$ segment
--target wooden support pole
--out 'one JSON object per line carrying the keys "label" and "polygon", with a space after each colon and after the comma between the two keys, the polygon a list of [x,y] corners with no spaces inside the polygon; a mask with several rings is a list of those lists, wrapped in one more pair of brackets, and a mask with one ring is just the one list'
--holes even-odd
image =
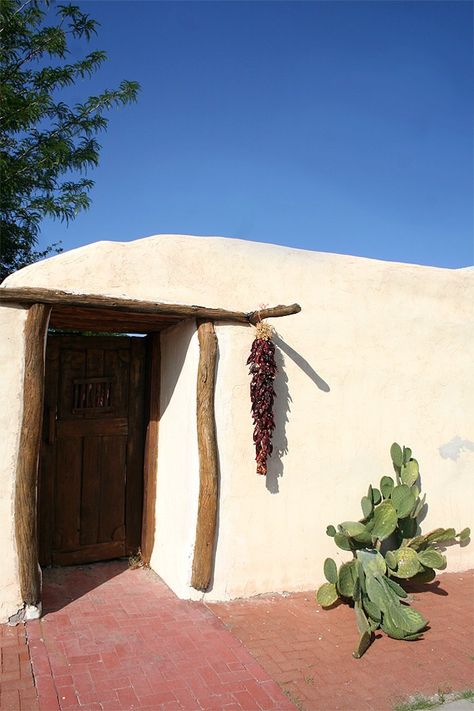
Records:
{"label": "wooden support pole", "polygon": [[15,530],[19,569],[20,589],[23,602],[28,605],[37,605],[40,599],[40,578],[38,556],[36,493],[42,426],[45,356],[45,343],[51,307],[41,304],[34,304],[29,309],[25,326],[25,360],[23,398],[23,418],[21,427],[16,476],[15,501]]}
{"label": "wooden support pole", "polygon": [[302,310],[298,303],[287,306],[282,305],[251,312],[236,311],[192,305],[169,304],[165,303],[98,295],[85,294],[83,295],[45,288],[17,287],[19,288],[0,288],[0,302],[24,304],[42,303],[54,306],[84,307],[92,309],[102,309],[106,308],[121,312],[143,314],[152,314],[175,317],[179,319],[192,318],[233,321],[244,323],[254,323],[261,318],[272,318],[294,314]]}
{"label": "wooden support pole", "polygon": [[148,389],[149,396],[148,419],[146,434],[144,467],[144,490],[141,547],[141,556],[145,565],[149,565],[154,545],[155,527],[155,514],[158,456],[158,441],[160,410],[161,363],[160,348],[160,333],[154,333],[149,336],[148,369],[149,384]]}
{"label": "wooden support pole", "polygon": [[212,577],[217,518],[219,481],[218,457],[214,405],[215,377],[217,358],[217,338],[212,320],[198,321],[198,335],[200,350],[197,384],[197,426],[200,484],[196,533],[191,584],[193,588],[203,591],[208,589]]}

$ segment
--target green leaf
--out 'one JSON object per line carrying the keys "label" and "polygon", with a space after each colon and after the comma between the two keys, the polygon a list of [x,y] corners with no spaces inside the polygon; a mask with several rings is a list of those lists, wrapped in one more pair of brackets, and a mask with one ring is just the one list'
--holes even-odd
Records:
{"label": "green leaf", "polygon": [[392,477],[387,476],[383,476],[380,483],[380,488],[384,499],[389,499],[391,492],[394,487],[394,481]]}
{"label": "green leaf", "polygon": [[382,614],[380,609],[378,608],[376,604],[366,597],[363,597],[363,605],[366,612],[370,618],[376,622],[380,623],[382,618]]}
{"label": "green leaf", "polygon": [[426,627],[427,621],[416,609],[402,604],[400,607],[403,621],[402,627],[407,633],[414,634],[419,632]]}
{"label": "green leaf", "polygon": [[316,599],[319,604],[323,607],[329,607],[335,603],[339,597],[337,592],[336,587],[333,583],[327,583],[323,584],[318,590],[316,594]]}
{"label": "green leaf", "polygon": [[385,560],[387,565],[391,570],[395,570],[398,564],[398,562],[395,553],[392,551],[387,551],[385,555]]}
{"label": "green leaf", "polygon": [[369,623],[360,603],[357,603],[354,608],[356,617],[356,621],[359,632],[361,635],[369,631]]}
{"label": "green leaf", "polygon": [[454,528],[450,528],[446,529],[442,528],[437,528],[427,534],[423,535],[423,544],[427,545],[435,543],[440,543],[449,541],[453,540],[456,536]]}
{"label": "green leaf", "polygon": [[405,631],[399,628],[394,624],[390,620],[387,616],[384,615],[383,620],[381,625],[381,629],[391,638],[400,640],[405,639],[406,633]]}
{"label": "green leaf", "polygon": [[362,566],[366,574],[378,575],[386,573],[386,564],[382,555],[377,550],[359,550],[356,555],[360,565]]}
{"label": "green leaf", "polygon": [[363,568],[363,566],[359,563],[356,567],[356,571],[358,576],[360,587],[361,593],[362,595],[366,595],[366,577]]}
{"label": "green leaf", "polygon": [[359,574],[356,574],[352,596],[355,602],[359,602],[361,599],[361,590],[360,579],[358,575]]}
{"label": "green leaf", "polygon": [[426,498],[426,494],[424,494],[422,498],[418,500],[418,501],[412,513],[411,512],[411,517],[415,519],[418,517],[422,509],[425,504]]}
{"label": "green leaf", "polygon": [[372,493],[372,500],[374,505],[378,505],[380,503],[382,496],[381,498],[381,493],[379,489],[375,488],[373,488]]}
{"label": "green leaf", "polygon": [[356,574],[355,565],[355,560],[342,565],[339,570],[337,584],[337,588],[340,594],[345,597],[352,597],[353,593]]}
{"label": "green leaf", "polygon": [[426,627],[427,621],[417,611],[412,608],[400,605],[396,616],[399,620],[401,624],[395,624],[390,614],[383,616],[383,621],[381,627],[389,636],[395,639],[412,640],[421,638],[420,631]]}
{"label": "green leaf", "polygon": [[326,530],[326,534],[331,537],[334,537],[336,533],[336,530],[334,526],[333,525],[329,525]]}
{"label": "green leaf", "polygon": [[422,536],[417,536],[410,541],[409,545],[416,550],[419,550],[424,548],[432,543],[445,543],[457,537],[454,528],[436,528]]}
{"label": "green leaf", "polygon": [[388,577],[385,577],[385,583],[390,586],[393,591],[395,592],[398,597],[403,598],[407,598],[407,594],[405,590],[397,583]]}
{"label": "green leaf", "polygon": [[340,524],[343,533],[351,537],[355,538],[360,535],[363,535],[367,532],[363,523],[350,521],[345,521]]}
{"label": "green leaf", "polygon": [[416,551],[409,547],[405,546],[394,552],[398,564],[396,572],[396,577],[407,579],[412,577],[418,573],[421,568]]}
{"label": "green leaf", "polygon": [[419,474],[419,467],[418,463],[415,459],[411,459],[402,467],[401,472],[401,479],[404,484],[411,486],[417,481]]}
{"label": "green leaf", "polygon": [[403,460],[403,456],[401,446],[397,443],[393,443],[390,449],[390,454],[394,465],[398,468],[402,467]]}
{"label": "green leaf", "polygon": [[335,562],[332,558],[327,558],[324,563],[324,574],[328,582],[335,584],[337,581],[337,567]]}
{"label": "green leaf", "polygon": [[354,658],[358,659],[361,658],[370,645],[373,640],[373,636],[370,631],[365,631],[361,637],[360,637],[358,645],[352,654]]}
{"label": "green leaf", "polygon": [[397,507],[397,512],[399,519],[403,519],[409,516],[413,511],[415,507],[416,502],[415,498],[411,492],[410,492],[408,496],[401,501],[399,503]]}
{"label": "green leaf", "polygon": [[467,527],[463,529],[458,535],[460,541],[464,541],[469,539],[471,532],[469,527]]}
{"label": "green leaf", "polygon": [[406,464],[410,459],[412,454],[412,450],[409,448],[407,448],[403,447],[403,463]]}
{"label": "green leaf", "polygon": [[415,498],[409,487],[405,484],[397,486],[392,490],[391,496],[391,500],[397,512],[398,518],[403,518],[409,515],[415,505]]}
{"label": "green leaf", "polygon": [[398,519],[396,511],[390,500],[385,500],[376,507],[373,518],[374,524],[372,530],[372,538],[375,539],[384,540],[395,530]]}
{"label": "green leaf", "polygon": [[344,550],[348,551],[352,550],[348,537],[342,533],[341,532],[337,532],[334,537],[334,541],[338,547]]}
{"label": "green leaf", "polygon": [[385,612],[391,602],[387,597],[386,593],[380,581],[373,576],[370,575],[366,577],[366,585],[367,595],[370,601],[376,605],[382,612]]}
{"label": "green leaf", "polygon": [[423,547],[425,540],[425,536],[421,535],[419,535],[414,537],[405,544],[406,545],[414,549],[414,550],[418,550]]}
{"label": "green leaf", "polygon": [[434,570],[430,568],[424,568],[411,579],[411,583],[418,584],[426,584],[432,582],[436,578],[436,574]]}
{"label": "green leaf", "polygon": [[370,499],[366,496],[364,496],[361,500],[361,506],[364,518],[368,518],[372,512],[373,508],[373,504],[371,499]]}
{"label": "green leaf", "polygon": [[421,632],[422,633],[412,634],[408,634],[404,637],[404,641],[412,641],[420,639],[423,637],[423,633]]}
{"label": "green leaf", "polygon": [[424,566],[429,568],[438,569],[443,569],[446,565],[446,557],[436,550],[432,548],[429,548],[423,551],[422,551],[417,554],[419,562]]}
{"label": "green leaf", "polygon": [[428,534],[426,538],[426,543],[441,543],[450,541],[455,539],[456,536],[454,528],[450,528],[446,529],[442,529],[437,535],[432,535]]}

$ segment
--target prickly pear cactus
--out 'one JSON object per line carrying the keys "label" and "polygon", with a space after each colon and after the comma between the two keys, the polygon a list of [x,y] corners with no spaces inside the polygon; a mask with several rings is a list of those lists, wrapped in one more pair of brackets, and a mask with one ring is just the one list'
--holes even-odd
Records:
{"label": "prickly pear cactus", "polygon": [[353,605],[360,637],[352,656],[360,658],[372,643],[375,630],[380,628],[390,637],[402,640],[415,640],[421,637],[428,623],[419,612],[409,605],[403,583],[407,581],[422,583],[431,582],[436,576],[435,570],[445,568],[446,558],[438,549],[449,541],[467,542],[471,534],[468,527],[457,533],[454,528],[438,528],[425,535],[420,533],[417,519],[426,501],[426,496],[421,497],[418,462],[412,456],[412,450],[394,443],[390,451],[395,477],[383,476],[378,489],[370,485],[367,493],[361,500],[362,518],[357,521],[344,521],[336,527],[329,525],[326,532],[342,550],[352,552],[352,561],[343,563],[338,569],[335,561],[329,558],[324,562],[324,574],[327,580],[317,591],[316,600],[323,607],[332,607],[338,600]]}

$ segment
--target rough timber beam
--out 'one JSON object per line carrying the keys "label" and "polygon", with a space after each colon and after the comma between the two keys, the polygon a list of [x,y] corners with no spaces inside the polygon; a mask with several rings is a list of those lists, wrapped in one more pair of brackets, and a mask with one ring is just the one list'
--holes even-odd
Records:
{"label": "rough timber beam", "polygon": [[26,287],[10,288],[0,288],[0,303],[7,303],[31,305],[36,303],[54,306],[73,306],[94,309],[108,308],[121,312],[166,315],[184,319],[192,317],[204,319],[232,321],[243,323],[256,323],[259,319],[280,317],[295,314],[301,311],[301,307],[297,304],[287,305],[280,305],[251,312],[235,311],[218,308],[213,308],[195,305],[181,305],[100,295],[78,294],[46,288],[34,288]]}

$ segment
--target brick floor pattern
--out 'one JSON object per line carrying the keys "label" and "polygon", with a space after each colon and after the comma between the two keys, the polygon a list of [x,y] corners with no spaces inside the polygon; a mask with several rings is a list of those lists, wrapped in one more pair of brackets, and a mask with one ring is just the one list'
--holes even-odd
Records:
{"label": "brick floor pattern", "polygon": [[358,637],[353,610],[344,605],[325,611],[315,603],[314,594],[298,593],[287,596],[277,595],[210,605],[212,610],[243,643],[272,678],[281,685],[300,711],[386,711],[393,709],[395,703],[416,693],[432,695],[441,690],[462,690],[474,687],[474,571],[460,574],[442,574],[431,584],[412,591],[412,603],[429,621],[430,628],[421,640],[414,642],[397,641],[381,635],[359,661],[351,656]]}
{"label": "brick floor pattern", "polygon": [[38,711],[39,707],[36,690],[33,682],[30,658],[24,626],[10,627],[6,625],[0,625],[0,653],[1,657],[0,670],[0,708],[4,711]]}
{"label": "brick floor pattern", "polygon": [[245,711],[262,710],[287,711],[296,707],[300,711],[389,711],[397,701],[417,692],[430,695],[440,690],[460,690],[474,687],[474,572],[441,575],[435,583],[413,592],[413,603],[430,621],[430,629],[422,641],[406,643],[380,636],[360,661],[350,656],[357,638],[353,611],[344,605],[325,612],[315,602],[313,593],[277,595],[205,605],[177,599],[156,575],[147,570],[130,570],[124,562],[114,561],[109,563],[49,570],[44,575],[44,618],[15,627],[0,625],[0,711]]}
{"label": "brick floor pattern", "polygon": [[[1,711],[124,711],[201,711],[286,710],[295,708],[278,686],[244,647],[202,603],[179,600],[152,571],[127,569],[127,563],[117,562],[45,571],[43,591],[45,615],[41,620],[28,622],[25,627],[38,697],[37,702],[30,683],[26,689],[2,690]],[[6,660],[12,659],[29,665],[25,643],[21,638],[23,626],[5,629],[6,640],[12,640]]]}

